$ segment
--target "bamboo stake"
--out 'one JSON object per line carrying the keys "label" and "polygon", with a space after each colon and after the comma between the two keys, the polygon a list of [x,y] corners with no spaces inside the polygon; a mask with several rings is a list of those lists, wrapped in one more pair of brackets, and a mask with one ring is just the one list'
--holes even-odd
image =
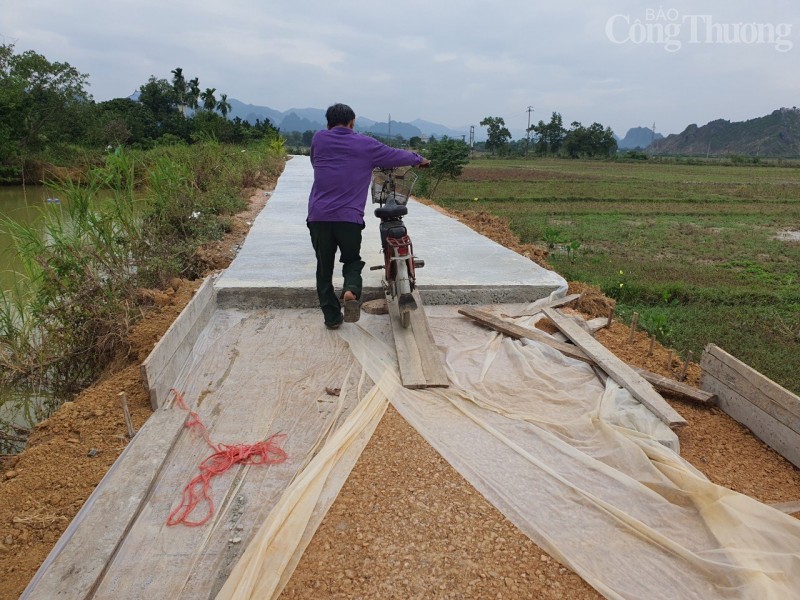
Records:
{"label": "bamboo stake", "polygon": [[608,317],[608,322],[607,320],[606,328],[610,328],[612,324],[614,316],[614,307],[611,307]]}
{"label": "bamboo stake", "polygon": [[634,312],[632,317],[628,342],[629,343],[633,342],[638,322],[639,314],[638,312]]}
{"label": "bamboo stake", "polygon": [[668,356],[666,366],[667,369],[671,371],[672,369],[673,357],[674,351],[670,349]]}
{"label": "bamboo stake", "polygon": [[135,430],[131,419],[127,402],[127,397],[125,392],[120,392],[118,396],[123,412],[124,419],[129,439],[134,437],[135,433]]}
{"label": "bamboo stake", "polygon": [[689,363],[693,355],[692,351],[689,350],[681,370],[681,372],[679,377],[679,381],[684,381],[685,379]]}
{"label": "bamboo stake", "polygon": [[649,347],[647,355],[652,356],[654,351],[654,347],[656,339],[656,336],[654,332],[651,336],[650,341]]}

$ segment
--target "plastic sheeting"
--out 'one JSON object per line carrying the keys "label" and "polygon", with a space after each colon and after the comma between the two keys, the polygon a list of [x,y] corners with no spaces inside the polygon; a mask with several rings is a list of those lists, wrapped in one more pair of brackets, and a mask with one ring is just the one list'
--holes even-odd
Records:
{"label": "plastic sheeting", "polygon": [[[443,353],[451,385],[450,389],[407,390],[401,386],[387,318],[364,316],[357,326],[341,328],[341,334],[379,391],[458,471],[530,538],[609,598],[749,598],[772,599],[795,598],[800,595],[800,522],[752,499],[712,483],[677,454],[677,437],[611,379],[603,383],[589,366],[534,342],[522,344],[481,328],[456,313],[455,307],[430,307],[426,311],[438,346]],[[268,595],[257,582],[274,568],[251,547],[270,548],[270,541],[257,536],[248,551],[248,579],[238,579],[238,564],[220,598],[274,598],[282,589],[276,585]],[[336,453],[334,448],[325,448],[325,455]]]}
{"label": "plastic sheeting", "polygon": [[[217,596],[217,600],[230,600],[246,598],[275,598],[283,588],[321,520],[322,515],[311,524],[312,517],[323,499],[323,492],[339,462],[349,453],[355,452],[348,463],[352,466],[383,415],[388,403],[379,386],[374,386],[298,477],[290,485],[258,531]],[[338,491],[342,481],[337,481],[334,488]],[[332,498],[325,505],[325,511],[332,502]],[[342,396],[348,392],[342,389]]]}

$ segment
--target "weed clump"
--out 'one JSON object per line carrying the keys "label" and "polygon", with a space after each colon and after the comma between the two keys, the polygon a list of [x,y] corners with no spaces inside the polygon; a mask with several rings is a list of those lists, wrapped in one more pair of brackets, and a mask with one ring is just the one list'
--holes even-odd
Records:
{"label": "weed clump", "polygon": [[282,145],[272,142],[241,149],[211,142],[189,146],[160,147],[146,153],[113,152],[101,166],[91,167],[78,182],[68,179],[50,182],[63,204],[44,213],[41,223],[27,227],[5,218],[0,225],[10,232],[25,270],[13,290],[0,290],[0,378],[6,381],[24,381],[48,386],[58,394],[68,394],[93,382],[111,362],[129,352],[127,337],[131,327],[145,313],[139,308],[149,302],[142,289],[166,287],[175,277],[192,278],[202,274],[197,255],[200,245],[220,238],[229,226],[231,216],[246,207],[239,190],[256,185],[262,175],[279,170],[283,155]]}

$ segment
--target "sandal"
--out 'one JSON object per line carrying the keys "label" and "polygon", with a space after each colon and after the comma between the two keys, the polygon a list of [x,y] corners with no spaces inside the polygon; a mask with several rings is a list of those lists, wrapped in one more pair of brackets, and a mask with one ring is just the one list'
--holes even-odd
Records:
{"label": "sandal", "polygon": [[358,321],[360,317],[360,303],[356,298],[351,300],[344,300],[344,322],[352,323]]}

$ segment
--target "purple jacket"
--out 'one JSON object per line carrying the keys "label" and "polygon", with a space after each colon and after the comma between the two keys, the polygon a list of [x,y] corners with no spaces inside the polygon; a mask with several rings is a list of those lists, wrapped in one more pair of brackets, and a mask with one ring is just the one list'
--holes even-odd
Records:
{"label": "purple jacket", "polygon": [[416,153],[389,147],[375,139],[358,133],[346,127],[335,127],[329,130],[320,130],[313,137],[311,147],[311,161],[314,171],[314,180],[308,203],[308,221],[334,221],[364,224],[364,212],[373,168],[381,167],[416,166],[424,159]]}

